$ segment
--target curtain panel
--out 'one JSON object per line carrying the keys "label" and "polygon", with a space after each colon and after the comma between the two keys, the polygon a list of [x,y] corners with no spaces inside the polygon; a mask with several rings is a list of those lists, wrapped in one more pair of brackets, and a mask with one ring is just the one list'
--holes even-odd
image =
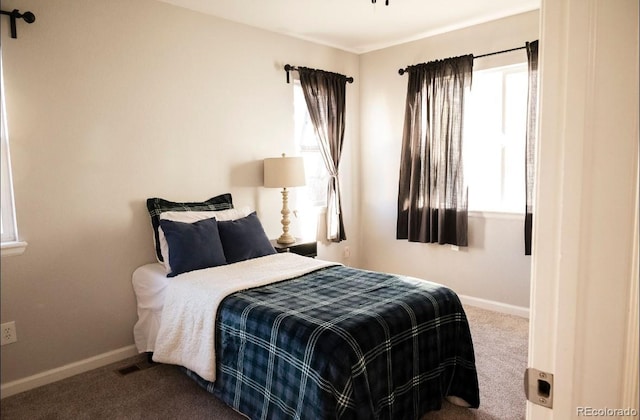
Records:
{"label": "curtain panel", "polygon": [[398,197],[397,239],[405,239],[409,241],[467,246],[467,189],[464,181],[462,151],[463,113],[465,94],[470,90],[472,78],[473,55],[467,55],[407,67],[409,73],[401,154]]}
{"label": "curtain panel", "polygon": [[308,109],[320,146],[321,153],[327,170],[330,176],[327,188],[327,211],[326,215],[327,233],[327,239],[334,242],[339,242],[346,239],[342,212],[339,176],[339,166],[343,145],[345,125],[345,102],[347,77],[340,74],[303,67],[298,67],[300,82]]}
{"label": "curtain panel", "polygon": [[533,204],[534,204],[536,152],[537,132],[538,120],[537,122],[538,106],[538,40],[526,43],[526,48],[528,60],[528,87],[527,116],[525,156],[526,203],[525,212],[524,236],[525,244],[525,255],[531,255],[532,251]]}

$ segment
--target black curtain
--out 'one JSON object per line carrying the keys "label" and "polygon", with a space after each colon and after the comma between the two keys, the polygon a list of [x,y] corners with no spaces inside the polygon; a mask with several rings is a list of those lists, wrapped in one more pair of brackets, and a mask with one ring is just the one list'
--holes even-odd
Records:
{"label": "black curtain", "polygon": [[525,248],[525,255],[531,255],[532,251],[533,204],[534,200],[535,184],[536,172],[535,174],[537,131],[538,123],[537,119],[538,107],[538,40],[526,43],[526,48],[528,60],[528,95],[527,112],[525,172],[526,186],[526,200],[524,232]]}
{"label": "black curtain", "polygon": [[326,215],[327,231],[327,239],[334,242],[339,242],[346,239],[342,213],[339,177],[339,166],[343,145],[345,125],[345,102],[347,77],[340,74],[302,67],[298,68],[301,85],[310,116],[316,132],[324,162],[330,177],[327,192],[327,211]]}
{"label": "black curtain", "polygon": [[410,241],[467,246],[467,190],[463,176],[462,141],[464,97],[471,87],[473,62],[473,55],[467,55],[408,67],[408,83],[399,182],[397,228],[397,239],[406,239]]}

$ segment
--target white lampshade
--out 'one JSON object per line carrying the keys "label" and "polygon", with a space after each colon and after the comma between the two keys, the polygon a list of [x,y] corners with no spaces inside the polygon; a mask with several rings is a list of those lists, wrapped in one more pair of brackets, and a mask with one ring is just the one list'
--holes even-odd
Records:
{"label": "white lampshade", "polygon": [[304,186],[305,182],[304,162],[302,157],[285,157],[283,153],[283,156],[278,158],[266,158],[264,161],[264,187],[282,188]]}

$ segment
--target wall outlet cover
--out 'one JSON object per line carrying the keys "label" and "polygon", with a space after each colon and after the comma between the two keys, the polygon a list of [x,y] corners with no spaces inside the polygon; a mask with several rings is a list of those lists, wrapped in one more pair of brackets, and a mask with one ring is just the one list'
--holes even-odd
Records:
{"label": "wall outlet cover", "polygon": [[0,325],[0,337],[1,341],[0,345],[4,346],[4,345],[13,343],[17,341],[16,329],[15,324],[15,320],[10,322],[4,323]]}

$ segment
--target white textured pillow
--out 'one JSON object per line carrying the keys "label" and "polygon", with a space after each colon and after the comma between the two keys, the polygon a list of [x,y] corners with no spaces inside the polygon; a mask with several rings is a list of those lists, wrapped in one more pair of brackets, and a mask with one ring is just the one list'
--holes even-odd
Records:
{"label": "white textured pillow", "polygon": [[[235,220],[246,217],[254,211],[248,206],[243,207],[217,211],[170,211],[161,213],[159,219],[175,221],[186,223],[194,223],[198,221],[215,217],[217,221],[226,221]],[[160,226],[158,229],[158,235],[163,262],[167,273],[171,272],[169,260],[169,249],[167,240]]]}

